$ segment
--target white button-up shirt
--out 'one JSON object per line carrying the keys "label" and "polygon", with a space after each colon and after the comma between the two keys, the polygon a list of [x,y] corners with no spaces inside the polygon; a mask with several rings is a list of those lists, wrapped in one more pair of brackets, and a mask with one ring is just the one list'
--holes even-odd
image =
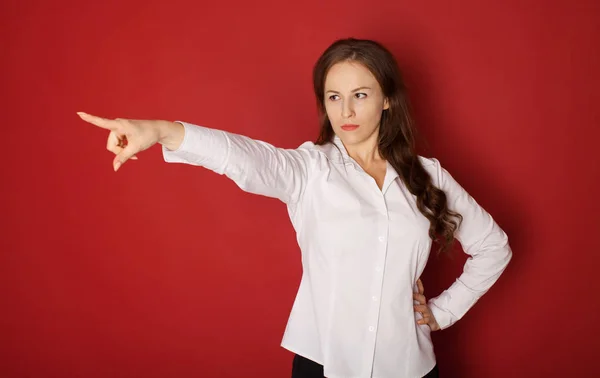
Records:
{"label": "white button-up shirt", "polygon": [[[417,209],[415,200],[389,162],[382,189],[347,153],[339,138],[322,147],[307,141],[296,149],[284,149],[240,135],[181,122],[185,129],[185,137],[177,150],[162,149],[165,161],[202,166],[230,178],[244,191],[280,199],[286,204],[302,255],[303,274],[282,341],[282,347],[323,365],[327,378],[420,378],[432,369],[436,362],[429,326],[416,324],[421,314],[414,312],[413,293],[417,291],[416,282],[426,266],[432,242],[428,234],[429,222]],[[427,302],[441,329],[447,328],[463,316],[494,283],[505,269],[512,255],[506,235],[493,219],[452,177],[436,158],[418,157],[435,185],[446,193],[449,208],[462,214],[465,219],[455,235],[469,256],[462,274],[448,289]]]}

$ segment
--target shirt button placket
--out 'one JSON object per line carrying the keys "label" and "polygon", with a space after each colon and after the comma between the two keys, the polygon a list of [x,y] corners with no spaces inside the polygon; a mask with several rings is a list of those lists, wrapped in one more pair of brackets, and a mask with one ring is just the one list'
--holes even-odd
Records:
{"label": "shirt button placket", "polygon": [[368,372],[364,373],[370,375],[372,372],[372,366],[374,358],[377,330],[377,319],[379,318],[380,306],[379,299],[382,288],[383,280],[383,266],[385,261],[387,250],[387,239],[385,235],[387,235],[389,225],[386,211],[385,221],[381,227],[377,241],[378,239],[375,270],[377,273],[374,278],[373,289],[373,293],[371,297],[372,307],[369,316],[369,323],[368,327],[369,335],[369,354],[366,356],[365,365],[369,367]]}

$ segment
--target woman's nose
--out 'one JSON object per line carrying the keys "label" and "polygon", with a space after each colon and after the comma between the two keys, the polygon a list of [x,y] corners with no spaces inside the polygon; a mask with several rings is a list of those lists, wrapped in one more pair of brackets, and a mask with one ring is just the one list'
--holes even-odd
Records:
{"label": "woman's nose", "polygon": [[354,113],[352,102],[345,100],[347,101],[343,101],[342,110],[342,117],[345,118],[350,118]]}

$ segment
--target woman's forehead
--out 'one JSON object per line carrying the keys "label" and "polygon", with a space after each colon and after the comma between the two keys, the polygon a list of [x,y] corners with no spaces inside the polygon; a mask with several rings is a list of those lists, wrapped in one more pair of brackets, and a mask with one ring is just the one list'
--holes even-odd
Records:
{"label": "woman's forehead", "polygon": [[330,68],[325,79],[325,91],[352,91],[358,88],[370,88],[374,89],[378,87],[377,80],[369,70],[368,68],[361,64],[356,62],[340,62]]}

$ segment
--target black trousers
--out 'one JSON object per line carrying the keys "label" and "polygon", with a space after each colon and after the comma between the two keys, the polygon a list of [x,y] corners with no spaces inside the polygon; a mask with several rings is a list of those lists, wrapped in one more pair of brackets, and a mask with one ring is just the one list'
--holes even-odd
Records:
{"label": "black trousers", "polygon": [[[296,354],[294,357],[292,371],[292,378],[324,378],[324,373],[323,366],[317,363],[302,356]],[[422,378],[438,378],[439,376],[438,366],[436,364],[433,369]]]}

